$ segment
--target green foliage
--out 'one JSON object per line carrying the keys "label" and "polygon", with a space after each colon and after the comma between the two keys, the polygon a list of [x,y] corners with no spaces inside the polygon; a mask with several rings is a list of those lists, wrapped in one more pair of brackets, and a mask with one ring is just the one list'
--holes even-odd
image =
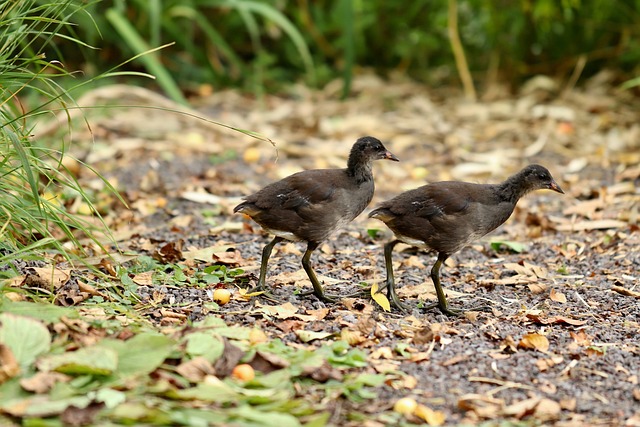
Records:
{"label": "green foliage", "polygon": [[494,251],[499,252],[505,250],[511,251],[515,253],[520,253],[526,250],[527,246],[523,243],[512,241],[508,241],[494,240],[489,243],[491,247]]}
{"label": "green foliage", "polygon": [[44,250],[50,249],[69,257],[84,250],[78,239],[87,236],[92,237],[96,227],[82,217],[68,214],[62,196],[65,192],[75,194],[100,218],[99,214],[93,209],[90,198],[62,163],[67,149],[64,140],[52,147],[32,138],[35,125],[46,115],[66,111],[75,104],[70,94],[73,89],[65,89],[57,83],[59,78],[72,76],[58,59],[47,59],[47,53],[60,43],[77,48],[88,46],[83,41],[65,34],[71,33],[69,18],[84,11],[83,5],[71,0],[54,2],[28,0],[24,1],[8,1],[0,3],[0,101],[0,155],[0,191],[4,195],[0,200],[0,237],[4,245],[0,252],[0,260],[5,262],[11,259],[40,257]]}
{"label": "green foliage", "polygon": [[[222,319],[211,316],[204,320],[180,329],[167,330],[165,334],[149,331],[140,331],[130,336],[131,326],[114,325],[107,337],[100,334],[87,341],[86,333],[68,333],[59,319],[45,320],[14,314],[16,302],[0,301],[12,312],[0,314],[0,343],[3,347],[5,373],[10,375],[0,386],[0,410],[27,425],[60,425],[69,407],[84,408],[91,404],[99,404],[86,421],[92,425],[110,425],[114,423],[166,425],[230,425],[281,426],[326,425],[328,414],[323,401],[342,397],[356,403],[376,398],[376,392],[388,378],[384,375],[362,372],[363,362],[345,363],[347,359],[359,360],[363,351],[351,348],[344,341],[330,342],[305,348],[275,339],[255,345],[249,342],[248,328],[229,326]],[[255,357],[267,361],[275,361],[274,369],[258,370],[254,379],[243,381],[220,373],[214,366],[223,366],[236,358],[239,351],[247,361]],[[319,382],[311,379],[308,375],[324,366],[340,378]],[[89,324],[76,312],[74,327],[87,328]],[[36,392],[30,387],[35,384],[47,387],[45,392]],[[343,361],[333,361],[332,357],[342,357]]]}
{"label": "green foliage", "polygon": [[[301,79],[310,84],[322,85],[336,78],[343,78],[344,94],[348,93],[352,76],[361,67],[370,67],[383,74],[399,71],[426,81],[445,78],[455,79],[454,63],[447,31],[448,21],[448,3],[423,0],[407,2],[331,0],[324,2],[276,2],[269,0],[132,0],[106,0],[89,5],[90,14],[73,16],[80,25],[76,30],[88,44],[101,45],[101,51],[87,51],[87,61],[93,68],[122,62],[122,58],[162,44],[176,43],[171,47],[146,58],[140,65],[157,76],[159,85],[175,100],[184,100],[176,87],[188,90],[204,83],[217,87],[235,85],[260,93]],[[459,30],[471,71],[478,80],[487,72],[499,71],[506,81],[516,82],[530,75],[542,73],[567,77],[572,72],[581,55],[587,58],[584,74],[592,74],[605,65],[632,71],[640,59],[640,1],[616,2],[605,0],[528,0],[519,2],[505,1],[458,0]],[[86,21],[95,19],[100,32]],[[58,48],[63,52],[68,48],[60,44]]]}

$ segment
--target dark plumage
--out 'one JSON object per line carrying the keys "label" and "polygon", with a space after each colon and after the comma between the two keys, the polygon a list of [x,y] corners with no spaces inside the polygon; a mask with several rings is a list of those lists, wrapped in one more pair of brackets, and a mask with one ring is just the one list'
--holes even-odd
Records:
{"label": "dark plumage", "polygon": [[303,171],[268,185],[256,193],[246,197],[244,202],[234,208],[234,213],[240,212],[249,216],[268,232],[276,236],[263,250],[259,280],[256,289],[263,290],[265,282],[267,263],[274,246],[283,239],[307,242],[307,249],[302,259],[302,264],[314,288],[314,292],[318,298],[328,300],[310,264],[310,258],[313,251],[333,233],[355,219],[371,201],[374,191],[372,164],[374,160],[384,159],[399,161],[396,157],[386,149],[378,139],[371,137],[361,137],[352,147],[346,169],[324,169]]}
{"label": "dark plumage", "polygon": [[506,221],[511,215],[519,199],[531,191],[542,189],[550,189],[564,194],[547,169],[539,165],[529,165],[500,184],[480,184],[452,181],[436,182],[405,192],[390,200],[384,202],[369,214],[369,217],[381,220],[395,233],[396,239],[384,245],[385,262],[387,273],[386,287],[389,299],[397,308],[403,308],[396,294],[391,257],[394,246],[400,242],[437,251],[438,258],[431,272],[438,299],[438,307],[444,314],[458,314],[450,309],[440,283],[439,270],[445,260],[468,244],[491,232]]}

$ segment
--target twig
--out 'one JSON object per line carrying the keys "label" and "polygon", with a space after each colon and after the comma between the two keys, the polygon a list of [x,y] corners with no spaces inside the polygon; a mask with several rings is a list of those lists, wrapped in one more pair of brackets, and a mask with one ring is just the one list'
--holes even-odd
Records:
{"label": "twig", "polygon": [[466,98],[471,101],[476,101],[477,97],[472,78],[469,70],[464,51],[459,35],[458,29],[457,0],[449,0],[448,15],[448,32],[453,53],[459,75],[462,82],[465,95]]}
{"label": "twig", "polygon": [[578,57],[574,70],[568,81],[566,86],[563,91],[563,96],[566,96],[575,86],[586,65],[587,61],[587,55],[583,54]]}

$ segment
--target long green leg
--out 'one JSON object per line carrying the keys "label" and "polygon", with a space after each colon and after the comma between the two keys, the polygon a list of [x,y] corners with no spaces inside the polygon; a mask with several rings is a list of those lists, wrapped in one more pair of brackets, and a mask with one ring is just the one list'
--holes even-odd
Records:
{"label": "long green leg", "polygon": [[395,307],[402,311],[406,311],[406,308],[401,302],[397,294],[395,289],[395,285],[392,261],[392,253],[394,248],[401,240],[395,240],[385,244],[384,249],[385,264],[387,277],[386,280],[385,285],[387,289],[387,296],[391,304]]}
{"label": "long green leg", "polygon": [[285,239],[276,235],[273,240],[263,248],[261,260],[261,264],[258,283],[255,287],[249,290],[249,292],[265,291],[265,285],[267,268],[267,264],[271,254],[274,246]]}
{"label": "long green leg", "polygon": [[320,244],[313,242],[309,242],[306,250],[303,256],[302,261],[302,265],[310,280],[314,289],[313,293],[317,296],[316,297],[323,301],[335,301],[335,298],[330,297],[325,294],[321,285],[314,271],[311,266],[310,262],[310,258],[313,252],[318,246]]}
{"label": "long green leg", "polygon": [[443,289],[440,282],[440,269],[442,265],[449,256],[443,253],[439,253],[438,258],[431,271],[431,278],[434,284],[438,300],[438,307],[442,313],[451,316],[458,316],[461,312],[461,311],[449,309],[447,299]]}

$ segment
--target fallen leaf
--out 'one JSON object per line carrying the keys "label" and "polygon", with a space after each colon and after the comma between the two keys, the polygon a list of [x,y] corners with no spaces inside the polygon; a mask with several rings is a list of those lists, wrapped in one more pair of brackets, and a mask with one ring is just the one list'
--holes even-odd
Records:
{"label": "fallen leaf", "polygon": [[241,265],[244,261],[240,251],[235,248],[229,248],[222,252],[216,252],[212,254],[213,261],[218,264],[222,264],[226,265],[233,266]]}
{"label": "fallen leaf", "polygon": [[627,289],[623,287],[615,285],[611,287],[611,290],[625,296],[634,297],[632,298],[640,299],[640,292]]}
{"label": "fallen leaf", "polygon": [[255,311],[263,313],[267,315],[275,317],[279,319],[286,319],[293,318],[308,322],[316,320],[316,317],[312,315],[308,315],[298,314],[299,308],[295,306],[292,303],[288,302],[281,305],[274,306],[266,305],[262,305],[258,303],[255,305],[259,308]]}
{"label": "fallen leaf", "polygon": [[322,340],[329,337],[333,336],[335,334],[328,332],[319,332],[303,330],[298,330],[294,332],[302,342],[307,343],[316,340]]}
{"label": "fallen leaf", "polygon": [[438,426],[443,425],[446,419],[446,415],[441,411],[434,410],[426,406],[419,404],[415,409],[413,413],[414,415],[423,420],[430,426]]}
{"label": "fallen leaf", "polygon": [[547,422],[558,418],[562,410],[561,405],[557,402],[553,400],[546,398],[542,398],[536,406],[533,415],[534,418],[543,422]]}
{"label": "fallen leaf", "polygon": [[391,310],[390,303],[388,299],[385,294],[379,293],[378,292],[378,284],[374,283],[371,287],[370,291],[372,299],[386,311],[388,312]]}
{"label": "fallen leaf", "polygon": [[20,373],[20,367],[10,348],[7,345],[0,343],[0,384],[6,382],[7,380],[16,376]]}
{"label": "fallen leaf", "polygon": [[628,226],[628,223],[622,221],[609,219],[601,219],[603,220],[583,221],[579,221],[574,223],[557,225],[556,229],[560,231],[586,231],[591,230],[610,229],[623,228]]}
{"label": "fallen leaf", "polygon": [[135,284],[142,286],[152,286],[153,284],[153,276],[154,272],[152,271],[146,271],[148,272],[144,272],[136,274],[132,279]]}
{"label": "fallen leaf", "polygon": [[39,372],[29,378],[24,378],[20,380],[20,384],[23,389],[34,393],[41,394],[49,392],[57,383],[70,381],[73,377],[57,372]]}
{"label": "fallen leaf", "polygon": [[206,358],[199,356],[182,363],[175,368],[176,372],[192,383],[200,382],[208,375],[213,375],[214,373],[213,365]]}
{"label": "fallen leaf", "polygon": [[566,296],[562,293],[553,289],[551,289],[550,294],[550,299],[552,300],[563,304],[567,302]]}
{"label": "fallen leaf", "polygon": [[[11,352],[11,354],[22,368],[29,366],[42,354],[49,351],[51,343],[51,334],[45,325],[41,322],[30,317],[20,316],[9,313],[2,313],[0,316],[0,343],[6,346]],[[11,359],[7,352],[6,356]]]}
{"label": "fallen leaf", "polygon": [[528,333],[530,334],[525,334],[518,344],[518,348],[530,349],[534,349],[543,352],[547,352],[549,348],[549,342],[547,338],[543,335],[536,333]]}
{"label": "fallen leaf", "polygon": [[207,262],[213,259],[214,254],[223,252],[233,247],[232,246],[226,245],[216,245],[204,248],[191,250],[187,251],[183,251],[183,256],[185,260],[196,260],[203,261]]}
{"label": "fallen leaf", "polygon": [[581,320],[570,318],[566,316],[558,316],[544,317],[542,313],[527,313],[526,317],[531,320],[537,323],[545,325],[550,324],[558,324],[563,323],[575,326],[580,326],[586,324],[588,320]]}
{"label": "fallen leaf", "polygon": [[171,263],[175,263],[183,259],[182,248],[184,241],[182,239],[167,243],[155,249],[152,255],[153,258],[165,264]]}
{"label": "fallen leaf", "polygon": [[23,283],[23,286],[27,286],[58,290],[69,280],[70,276],[71,270],[64,270],[56,268],[37,267],[29,268],[29,271]]}

